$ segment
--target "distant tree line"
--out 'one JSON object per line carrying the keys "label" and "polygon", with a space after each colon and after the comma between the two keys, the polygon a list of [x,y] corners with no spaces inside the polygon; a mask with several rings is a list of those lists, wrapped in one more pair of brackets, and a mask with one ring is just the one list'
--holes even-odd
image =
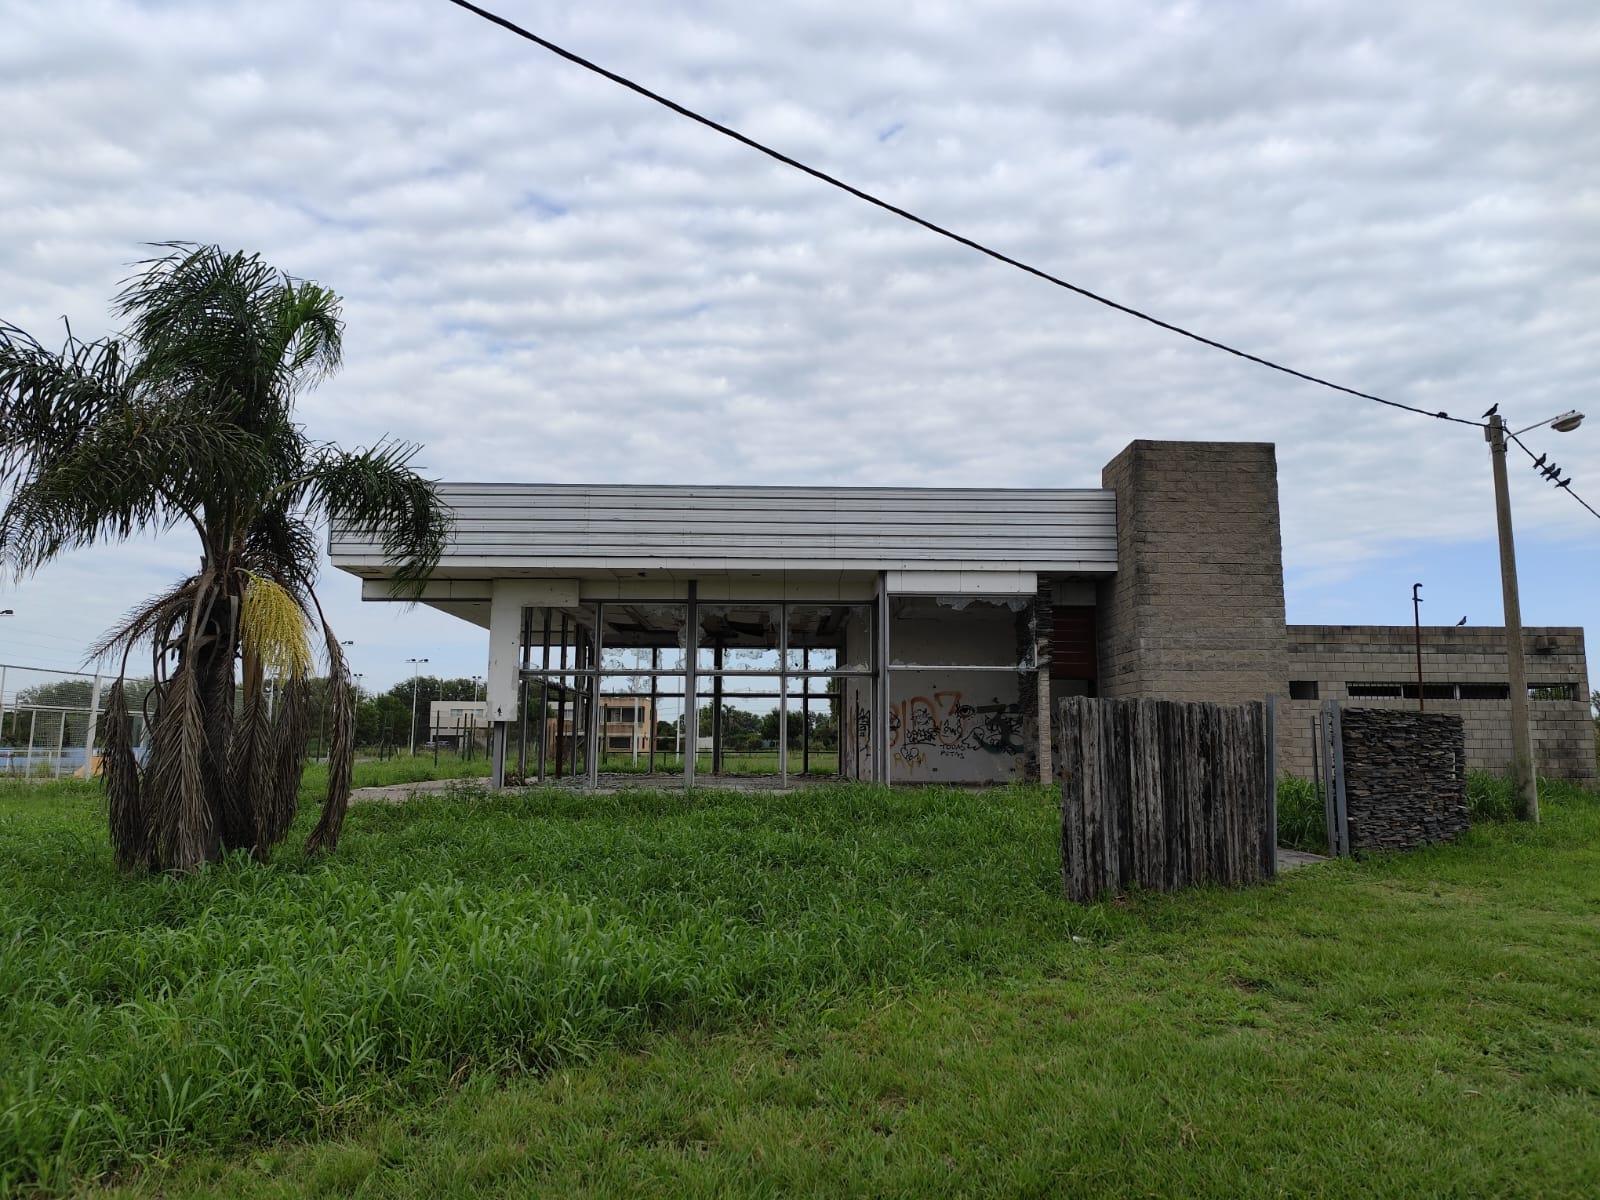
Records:
{"label": "distant tree line", "polygon": [[[732,753],[743,753],[776,748],[779,742],[780,710],[776,706],[764,714],[747,711],[725,701],[722,711],[721,736],[723,750]],[[801,749],[808,719],[810,728],[810,744],[813,749],[832,750],[838,747],[838,730],[836,718],[828,710],[827,701],[814,698],[810,713],[804,713],[796,704],[788,713],[787,738],[790,749]],[[698,720],[699,737],[712,737],[714,710],[710,705],[700,708]]]}

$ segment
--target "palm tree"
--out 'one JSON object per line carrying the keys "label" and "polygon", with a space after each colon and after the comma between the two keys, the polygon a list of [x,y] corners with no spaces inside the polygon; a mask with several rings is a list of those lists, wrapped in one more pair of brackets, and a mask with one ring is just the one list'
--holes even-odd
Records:
{"label": "palm tree", "polygon": [[[353,760],[353,689],[344,657],[313,590],[321,522],[330,520],[380,540],[404,586],[419,587],[441,555],[451,526],[434,487],[408,467],[418,447],[390,440],[354,453],[311,440],[292,417],[296,397],[340,365],[342,324],[339,297],[315,283],[290,278],[254,256],[185,243],[160,243],[161,256],[141,263],[114,301],[113,312],[130,323],[122,336],[84,342],[68,331],[62,351],[50,351],[22,330],[0,321],[0,564],[25,576],[65,551],[146,531],[191,526],[201,547],[199,571],[137,608],[90,653],[119,656],[118,678],[108,695],[105,770],[113,847],[125,871],[187,871],[240,847],[264,860],[293,823],[308,733],[307,687],[314,630],[327,656],[331,734],[328,793],[306,851],[332,851],[341,831]],[[144,764],[136,762],[124,688],[131,654],[146,646],[156,684],[143,702],[149,731]]]}

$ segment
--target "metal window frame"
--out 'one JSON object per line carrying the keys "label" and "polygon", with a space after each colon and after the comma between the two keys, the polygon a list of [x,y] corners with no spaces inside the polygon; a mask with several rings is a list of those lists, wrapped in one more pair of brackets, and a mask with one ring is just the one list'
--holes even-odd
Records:
{"label": "metal window frame", "polygon": [[[574,743],[580,723],[578,705],[584,705],[583,738],[587,783],[597,787],[604,705],[603,681],[608,677],[650,678],[653,720],[660,699],[683,699],[685,735],[684,786],[694,787],[698,749],[698,712],[702,678],[712,678],[720,694],[723,679],[760,678],[776,680],[776,692],[732,693],[741,699],[777,699],[779,716],[778,777],[785,786],[788,781],[788,709],[791,696],[801,697],[806,708],[813,699],[833,698],[842,694],[813,690],[813,680],[868,679],[887,696],[883,678],[888,666],[886,648],[880,648],[887,631],[883,618],[887,593],[882,589],[873,601],[761,600],[712,602],[719,606],[736,603],[778,609],[778,646],[763,651],[777,654],[775,665],[761,668],[710,668],[700,665],[698,580],[689,580],[685,598],[609,600],[597,599],[573,605],[528,605],[523,613],[519,679],[524,688],[529,681],[556,682],[573,702]],[[606,666],[604,633],[607,606],[669,605],[683,609],[683,666],[658,667],[660,647],[652,647],[652,667]],[[811,667],[808,653],[798,668],[789,666],[790,609],[799,606],[861,609],[867,618],[868,665],[863,667]],[[533,666],[533,608],[542,610],[541,663]],[[541,721],[539,779],[543,782],[548,739],[548,713]],[[887,779],[887,747],[881,744],[873,772],[875,782]],[[684,681],[683,691],[660,691],[658,680],[678,677]],[[553,615],[559,611],[564,619],[558,641],[552,641]],[[844,754],[844,732],[841,718],[840,755]],[[875,704],[886,723],[885,705]],[[557,714],[558,736],[564,716]]]}

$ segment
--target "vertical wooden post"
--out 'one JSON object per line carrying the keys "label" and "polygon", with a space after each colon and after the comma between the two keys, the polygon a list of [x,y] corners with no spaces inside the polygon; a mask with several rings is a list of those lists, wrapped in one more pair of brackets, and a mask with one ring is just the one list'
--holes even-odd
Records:
{"label": "vertical wooden post", "polygon": [[1262,713],[1263,723],[1264,755],[1266,763],[1266,819],[1262,866],[1267,880],[1277,876],[1277,782],[1276,759],[1276,696],[1270,693],[1266,698]]}

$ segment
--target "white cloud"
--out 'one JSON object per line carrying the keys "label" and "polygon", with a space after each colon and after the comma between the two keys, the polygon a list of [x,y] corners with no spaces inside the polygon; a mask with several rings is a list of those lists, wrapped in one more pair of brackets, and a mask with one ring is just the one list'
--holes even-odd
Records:
{"label": "white cloud", "polygon": [[[1084,485],[1132,437],[1246,438],[1278,442],[1292,617],[1358,608],[1378,564],[1454,546],[1481,614],[1496,597],[1487,463],[1479,434],[1340,397],[1172,338],[910,227],[616,88],[437,0],[343,5],[90,2],[45,6],[0,0],[1,151],[0,316],[50,337],[63,313],[85,334],[108,329],[107,300],[143,241],[181,237],[249,248],[346,296],[347,367],[303,405],[313,434],[359,444],[390,433],[426,444],[421,461],[437,476],[505,479]],[[580,4],[505,0],[506,15],[815,165],[1069,279],[1269,357],[1419,406],[1473,416],[1495,401],[1524,422],[1593,401],[1600,351],[1600,19],[1592,5],[1045,3]],[[1594,519],[1523,471],[1512,473],[1525,553],[1553,546],[1555,573],[1526,580],[1528,610],[1595,625]],[[136,548],[97,559],[116,601],[95,601],[66,563],[24,586],[84,641],[126,604],[120,573],[151,574],[150,555]],[[395,620],[357,607],[352,583],[328,580],[341,611],[405,650],[371,671],[398,678],[398,659],[463,637],[466,674],[482,638],[423,613]],[[1539,437],[1600,503],[1600,439]]]}

